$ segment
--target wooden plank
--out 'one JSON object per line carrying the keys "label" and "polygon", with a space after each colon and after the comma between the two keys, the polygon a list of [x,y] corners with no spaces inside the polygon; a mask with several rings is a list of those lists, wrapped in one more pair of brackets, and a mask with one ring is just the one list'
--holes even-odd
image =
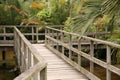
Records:
{"label": "wooden plank", "polygon": [[[107,69],[108,69],[113,72],[119,75],[120,75],[120,69],[116,67],[116,68],[111,65],[112,64],[107,64],[107,63],[94,57],[91,57],[90,55],[78,50],[79,49],[76,49],[72,47],[71,50],[79,55],[80,55],[93,62]],[[55,40],[55,39],[48,36],[46,36],[47,38],[53,41],[58,43],[67,48],[70,49],[69,45],[66,44],[61,42],[62,41]],[[112,69],[111,70],[111,68],[112,68]]]}
{"label": "wooden plank", "polygon": [[7,46],[8,48],[8,46],[13,47],[15,45],[13,44],[0,44],[1,47]]}
{"label": "wooden plank", "polygon": [[33,44],[33,45],[37,50],[38,52],[39,50],[40,55],[44,55],[43,56],[48,63],[47,70],[47,80],[88,80],[88,78],[87,78],[82,74],[78,71],[63,60],[55,54],[54,54],[50,51],[42,44]]}
{"label": "wooden plank", "polygon": [[58,55],[64,60],[76,69],[87,76],[89,78],[92,80],[100,80],[100,78],[99,78],[85,69],[77,64],[77,63],[74,62],[62,54],[58,51],[48,45],[46,45],[49,49]]}

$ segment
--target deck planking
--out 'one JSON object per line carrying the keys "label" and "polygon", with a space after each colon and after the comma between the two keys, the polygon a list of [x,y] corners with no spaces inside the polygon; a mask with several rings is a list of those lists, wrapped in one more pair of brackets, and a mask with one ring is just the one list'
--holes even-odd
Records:
{"label": "deck planking", "polygon": [[84,75],[75,69],[59,57],[55,54],[53,53],[44,46],[44,44],[33,44],[34,47],[39,51],[40,55],[44,57],[48,64],[47,69],[47,80],[88,80]]}

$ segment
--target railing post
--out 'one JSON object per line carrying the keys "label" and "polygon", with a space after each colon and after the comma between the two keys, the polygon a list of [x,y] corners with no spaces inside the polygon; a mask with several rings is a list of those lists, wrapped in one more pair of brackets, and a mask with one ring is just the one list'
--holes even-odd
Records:
{"label": "railing post", "polygon": [[17,52],[16,49],[17,42],[15,38],[16,38],[16,33],[14,29],[14,48],[15,54]]}
{"label": "railing post", "polygon": [[[107,65],[109,66],[111,63],[111,50],[110,46],[107,46]],[[111,80],[111,73],[109,69],[108,68],[106,72],[107,78],[106,76],[107,79],[105,80]]]}
{"label": "railing post", "polygon": [[[38,75],[40,74],[38,73],[36,73],[33,78],[33,80],[40,80],[40,77],[43,77]],[[35,65],[39,62],[38,61],[34,56],[33,58],[33,65]]]}
{"label": "railing post", "polygon": [[[57,31],[56,32],[56,39],[59,40],[59,35]],[[59,52],[59,46],[58,42],[56,46],[58,48],[56,48]]]}
{"label": "railing post", "polygon": [[30,64],[32,63],[31,58],[32,54],[31,56],[31,52],[28,48],[28,67],[29,69],[32,65]]}
{"label": "railing post", "polygon": [[69,53],[69,59],[72,59],[72,53],[71,49],[72,45],[72,36],[73,35],[69,34],[69,48],[70,46]]}
{"label": "railing post", "polygon": [[[94,42],[92,40],[90,43],[90,56],[93,57],[94,57]],[[90,72],[93,73],[94,71],[94,64],[91,60],[90,62]]]}
{"label": "railing post", "polygon": [[[81,51],[81,40],[79,38],[78,43],[78,50]],[[78,65],[81,66],[81,55],[78,55]]]}
{"label": "railing post", "polygon": [[[65,33],[61,32],[61,40],[64,44],[64,34]],[[62,54],[64,54],[64,48],[61,44],[62,48]]]}
{"label": "railing post", "polygon": [[[20,54],[21,56],[20,49],[20,37],[18,36],[16,36],[16,40],[17,44],[16,42],[17,45],[15,46],[17,51],[16,53],[17,57],[18,65],[19,67],[21,63],[20,59],[21,57]],[[16,32],[16,34],[17,34],[17,33]],[[17,46],[17,47],[16,48],[16,46]]]}
{"label": "railing post", "polygon": [[31,67],[35,66],[34,65],[34,57],[32,53],[31,54]]}
{"label": "railing post", "polygon": [[[4,35],[7,33],[6,32],[6,27],[4,27],[3,30],[4,31]],[[4,39],[5,40],[6,40],[6,36],[4,36]]]}
{"label": "railing post", "polygon": [[32,25],[32,42],[34,42],[34,27]]}
{"label": "railing post", "polygon": [[[53,39],[55,35],[54,34],[54,30],[50,30],[52,31],[51,36]],[[51,41],[51,47],[55,48],[54,47],[54,43],[55,42]]]}
{"label": "railing post", "polygon": [[28,48],[25,44],[24,47],[25,45],[24,49],[25,53],[24,51],[24,58],[25,60],[24,59],[25,65],[25,70],[29,69],[28,68]]}
{"label": "railing post", "polygon": [[41,70],[40,75],[40,77],[41,75],[40,80],[47,80],[47,67],[46,67],[42,70]]}
{"label": "railing post", "polygon": [[19,57],[20,61],[20,66],[19,66],[21,70],[22,61],[21,59],[22,57],[22,49],[21,51],[22,43],[21,45],[22,41],[21,43],[21,38],[19,38],[20,42],[19,46],[20,50],[20,59]]}
{"label": "railing post", "polygon": [[50,43],[50,42],[48,38],[46,36],[50,36],[50,34],[51,34],[49,29],[46,27],[45,26],[45,45],[51,44]]}
{"label": "railing post", "polygon": [[24,72],[24,53],[25,55],[24,50],[24,44],[22,40],[21,41],[21,72]]}
{"label": "railing post", "polygon": [[36,26],[36,41],[38,44],[38,26]]}
{"label": "railing post", "polygon": [[48,32],[47,27],[45,27],[45,44],[46,46],[48,42],[46,36]]}

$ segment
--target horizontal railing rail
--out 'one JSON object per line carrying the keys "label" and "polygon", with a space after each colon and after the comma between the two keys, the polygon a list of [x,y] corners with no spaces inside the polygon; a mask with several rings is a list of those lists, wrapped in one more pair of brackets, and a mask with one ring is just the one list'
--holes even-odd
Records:
{"label": "horizontal railing rail", "polygon": [[[119,68],[114,65],[112,65],[111,61],[111,57],[112,49],[115,48],[120,49],[120,45],[118,44],[113,43],[111,42],[105,41],[98,39],[93,38],[85,36],[82,36],[82,38],[80,38],[80,35],[73,33],[68,32],[61,30],[49,27],[49,26],[46,27],[45,36],[45,43],[48,48],[57,54],[67,62],[77,69],[79,71],[86,75],[89,79],[94,80],[102,80],[99,77],[94,74],[94,67],[95,65],[93,64],[96,64],[106,69],[106,80],[111,80],[111,72],[112,72],[118,75],[119,77],[120,75],[120,68]],[[106,46],[106,60],[104,61],[96,57],[95,56],[94,49],[95,51],[95,42],[96,44],[98,43],[103,45]],[[82,46],[81,45],[83,40],[85,40],[89,41],[90,45],[89,47],[89,51],[87,52],[81,50]],[[91,70],[86,70],[82,65],[83,61],[82,60],[83,58],[89,61],[90,67],[89,65],[90,69]],[[77,40],[77,47],[74,47],[73,45],[73,41],[76,40]],[[73,56],[77,56],[77,60],[75,61],[73,60]],[[65,42],[68,41],[68,43]],[[57,34],[59,35],[56,35]]]}
{"label": "horizontal railing rail", "polygon": [[15,80],[47,80],[47,70],[46,72],[47,68],[47,64],[45,60],[41,56],[39,53],[32,45],[24,36],[15,26],[14,28],[14,48],[17,60],[17,64],[19,69],[20,69],[21,74],[14,79]]}
{"label": "horizontal railing rail", "polygon": [[[27,39],[29,39],[30,42],[37,43],[35,42],[39,43],[37,42],[41,43],[39,42],[44,42],[44,38],[45,36],[44,32],[39,31],[38,26],[37,25],[29,26],[18,26],[20,25],[16,26],[22,33],[23,34],[25,35]],[[8,45],[9,46],[13,46],[14,33],[14,29],[13,26],[3,25],[1,26],[0,24],[0,46],[4,46]]]}
{"label": "horizontal railing rail", "polygon": [[[39,31],[38,27],[39,28],[37,25],[31,25],[27,26],[23,25],[24,26],[16,25],[17,28],[25,35],[27,39],[29,39],[30,42],[37,43],[35,42],[40,43],[44,43],[45,37],[45,33],[43,29],[43,31]],[[13,40],[14,36],[13,31],[14,33],[13,29],[13,25],[9,26],[11,25],[7,26],[9,25],[0,25],[0,46],[13,46]],[[113,34],[115,33],[107,32],[95,32],[93,33],[89,32],[91,33],[87,32],[89,33],[84,34],[90,36],[98,38],[95,36],[104,35],[105,34],[106,35]],[[64,30],[64,25],[50,25],[50,27],[61,30]],[[45,26],[44,24],[43,26]]]}

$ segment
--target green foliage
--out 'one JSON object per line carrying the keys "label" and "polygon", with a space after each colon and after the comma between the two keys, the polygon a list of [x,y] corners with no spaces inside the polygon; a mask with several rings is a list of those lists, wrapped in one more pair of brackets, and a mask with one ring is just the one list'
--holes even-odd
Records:
{"label": "green foliage", "polygon": [[[113,20],[117,22],[118,22],[118,18],[120,21],[120,0],[105,0],[107,1],[103,4],[102,9],[103,13],[109,15],[112,19]],[[114,17],[114,18],[113,19],[113,17]]]}
{"label": "green foliage", "polygon": [[[80,8],[77,9],[80,9],[79,14],[77,10],[77,13],[74,13],[77,15],[72,15],[71,20],[72,18],[72,23],[70,23],[71,32],[76,32],[80,34],[82,37],[83,35],[90,26],[92,26],[92,24],[93,24],[95,20],[97,20],[98,17],[101,17],[102,14],[101,9],[101,5],[102,1],[100,0],[93,0],[83,1],[83,0],[78,4],[81,5],[79,4],[83,5],[78,7]],[[73,8],[75,6],[74,4]]]}
{"label": "green foliage", "polygon": [[50,0],[49,4],[50,2],[50,5],[49,6],[45,6],[45,8],[37,13],[37,16],[39,20],[41,20],[46,24],[54,24],[59,25],[63,24],[69,15],[69,8],[68,1],[64,0]]}
{"label": "green foliage", "polygon": [[19,24],[21,21],[22,17],[20,17],[16,11],[12,8],[10,7],[13,5],[19,7],[20,7],[18,1],[17,0],[13,1],[15,0],[11,1],[11,0],[4,1],[2,0],[0,6],[0,24],[3,25],[7,25],[5,24],[10,25]]}
{"label": "green foliage", "polygon": [[46,8],[44,8],[44,9],[38,12],[36,16],[37,18],[45,24],[49,24],[49,23],[50,19],[49,21],[50,17],[50,14],[48,9]]}
{"label": "green foliage", "polygon": [[66,20],[69,15],[69,9],[68,2],[64,0],[63,1],[62,3],[61,0],[56,1],[58,0],[51,0],[50,14],[51,16],[51,24],[63,24],[65,20]]}

